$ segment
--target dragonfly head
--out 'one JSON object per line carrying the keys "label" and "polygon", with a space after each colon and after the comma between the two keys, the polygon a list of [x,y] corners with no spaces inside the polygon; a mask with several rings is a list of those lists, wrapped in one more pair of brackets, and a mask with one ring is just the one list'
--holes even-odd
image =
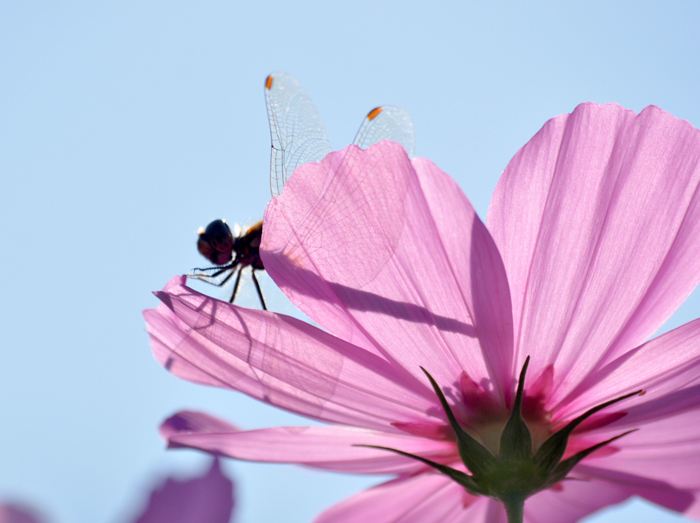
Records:
{"label": "dragonfly head", "polygon": [[234,242],[234,238],[230,228],[224,220],[219,219],[213,221],[204,229],[200,229],[197,244],[198,251],[213,264],[218,265],[224,265],[231,261],[233,253]]}

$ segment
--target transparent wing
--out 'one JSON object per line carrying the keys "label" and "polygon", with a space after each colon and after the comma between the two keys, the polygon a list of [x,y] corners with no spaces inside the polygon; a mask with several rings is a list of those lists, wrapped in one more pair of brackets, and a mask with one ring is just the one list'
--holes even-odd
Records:
{"label": "transparent wing", "polygon": [[382,106],[374,109],[367,114],[357,134],[353,143],[362,149],[366,149],[382,140],[390,140],[401,144],[407,152],[409,157],[413,157],[415,143],[413,123],[408,113],[404,110],[398,107],[392,106]]}
{"label": "transparent wing", "polygon": [[297,167],[308,162],[316,162],[322,160],[331,150],[322,122],[308,96],[299,82],[292,76],[278,71],[268,76],[265,83],[265,94],[272,141],[270,181],[272,196],[279,196],[288,178]]}

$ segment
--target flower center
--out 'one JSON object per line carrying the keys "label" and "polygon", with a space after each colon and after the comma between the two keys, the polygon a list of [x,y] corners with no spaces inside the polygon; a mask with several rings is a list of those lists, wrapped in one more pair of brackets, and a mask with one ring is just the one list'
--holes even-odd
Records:
{"label": "flower center", "polygon": [[471,475],[425,458],[387,447],[374,447],[394,452],[420,461],[447,475],[472,494],[489,496],[504,503],[510,522],[521,522],[525,499],[540,491],[551,487],[565,478],[575,465],[596,450],[631,432],[627,432],[579,451],[563,460],[570,435],[583,422],[602,409],[642,392],[636,391],[594,407],[556,431],[552,430],[548,413],[544,409],[543,395],[536,393],[528,396],[528,401],[524,401],[524,383],[529,360],[528,356],[521,372],[511,413],[507,413],[481,387],[474,387],[464,375],[459,379],[466,410],[455,414],[435,380],[424,370],[444,410],[455,438],[460,457]]}
{"label": "flower center", "polygon": [[[512,406],[509,408],[499,402],[492,394],[474,381],[466,372],[462,372],[458,383],[462,401],[454,407],[456,417],[464,429],[477,438],[492,454],[497,455],[499,451],[501,434],[511,414]],[[546,410],[545,406],[552,390],[554,373],[553,366],[549,365],[529,387],[522,399],[521,414],[529,430],[532,440],[533,450],[537,450],[555,430],[552,425],[552,417],[550,412]]]}

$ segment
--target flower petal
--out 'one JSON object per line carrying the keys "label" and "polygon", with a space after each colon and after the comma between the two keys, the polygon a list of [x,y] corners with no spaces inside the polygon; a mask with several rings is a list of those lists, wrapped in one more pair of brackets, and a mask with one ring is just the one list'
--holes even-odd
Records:
{"label": "flower petal", "polygon": [[298,307],[329,331],[383,357],[429,389],[419,366],[425,366],[440,384],[450,385],[463,369],[477,381],[487,378],[499,389],[509,369],[512,325],[505,275],[496,247],[466,199],[450,179],[426,160],[417,160],[412,164],[399,144],[382,142],[364,151],[354,146],[329,155],[323,162],[298,167],[280,197],[273,199],[266,210],[261,255],[266,268],[279,286]]}
{"label": "flower petal", "polygon": [[46,521],[43,517],[36,513],[34,509],[26,506],[14,503],[4,503],[0,502],[0,523],[43,523]]}
{"label": "flower petal", "polygon": [[206,434],[225,433],[232,434],[240,431],[240,429],[230,423],[205,413],[196,411],[181,411],[167,419],[162,423],[159,429],[159,433],[164,439],[170,443],[171,438],[186,434],[193,434],[202,433]]}
{"label": "flower petal", "polygon": [[[675,510],[682,511],[687,507],[689,496],[694,496],[700,489],[700,456],[697,451],[700,446],[700,411],[693,410],[641,426],[638,430],[613,443],[617,452],[596,459],[592,457],[579,466],[594,467],[634,477],[637,482],[643,481],[650,484],[647,490],[654,491],[662,488],[673,493],[676,500],[676,506],[666,505]],[[662,503],[644,494],[638,493],[658,503]],[[616,424],[610,425],[610,430],[615,430]]]}
{"label": "flower petal", "polygon": [[209,523],[229,523],[234,506],[233,491],[233,484],[229,478],[222,473],[218,459],[214,459],[208,472],[202,476],[186,480],[181,480],[169,478],[152,492],[147,507],[134,523],[200,523],[205,521]]}
{"label": "flower petal", "polygon": [[484,518],[488,512],[487,508],[491,501],[487,498],[478,498],[470,495],[458,484],[445,476],[435,473],[425,473],[414,476],[398,478],[362,492],[328,509],[317,517],[315,523],[365,523],[369,521],[373,523],[413,523],[469,521],[471,523],[494,523],[496,521]]}
{"label": "flower petal", "polygon": [[[609,459],[602,459],[593,465],[583,464],[576,467],[572,473],[572,477],[585,477],[593,484],[603,484],[612,489],[624,489],[630,495],[636,495],[677,512],[684,513],[696,503],[697,492],[678,488],[666,482],[647,477],[646,473],[656,471],[645,471],[640,475],[606,468],[610,461]],[[606,496],[602,490],[599,496]],[[597,465],[605,463],[604,468]]]}
{"label": "flower petal", "polygon": [[[582,481],[563,481],[553,488],[541,492],[528,499],[525,503],[525,522],[532,523],[574,523],[594,512],[605,507],[622,502],[632,496],[629,491],[613,482],[594,481],[587,477]],[[573,477],[581,478],[581,475],[572,474]]]}
{"label": "flower petal", "polygon": [[240,308],[203,295],[185,286],[183,277],[176,277],[157,295],[163,302],[160,307],[144,312],[156,357],[174,374],[185,379],[241,391],[259,400],[296,413],[326,421],[399,432],[391,423],[396,421],[411,422],[428,419],[426,413],[430,408],[439,416],[434,395],[426,390],[424,397],[403,385],[404,379],[384,360],[296,319],[267,312]]}
{"label": "flower petal", "polygon": [[468,200],[455,181],[427,159],[416,158],[412,162],[418,176],[440,238],[461,291],[481,345],[481,355],[487,363],[492,375],[496,376],[496,390],[510,395],[514,377],[519,372],[513,366],[513,328],[510,292],[503,262],[493,239]]}
{"label": "flower petal", "polygon": [[[634,477],[637,483],[642,479],[650,484],[645,489],[650,492],[667,492],[668,503],[637,490],[636,494],[678,511],[684,511],[692,492],[700,490],[700,457],[696,451],[700,446],[700,356],[697,351],[700,344],[700,320],[696,320],[660,336],[620,358],[621,362],[614,362],[599,372],[603,376],[590,390],[582,393],[586,400],[574,402],[580,407],[601,402],[616,396],[622,391],[644,389],[645,395],[631,398],[621,405],[620,418],[591,432],[596,440],[601,441],[630,429],[640,429],[613,443],[609,450],[616,450],[611,455],[585,460],[586,466],[608,469],[624,477],[623,483],[632,481],[627,477]],[[568,409],[566,417],[576,416],[580,409]]]}
{"label": "flower petal", "polygon": [[384,474],[414,472],[427,468],[422,463],[384,450],[355,446],[360,445],[373,445],[394,448],[441,462],[453,462],[459,459],[454,442],[429,440],[424,438],[344,427],[280,427],[247,431],[240,431],[234,427],[203,413],[181,412],[165,421],[160,431],[171,447],[189,447],[242,460],[283,463],[293,463],[342,472]]}
{"label": "flower petal", "polygon": [[541,131],[515,155],[498,184],[489,211],[487,223],[503,257],[511,287],[518,359],[532,356],[532,376],[552,362],[555,368],[555,402],[566,396],[590,372],[643,342],[672,314],[700,280],[700,197],[697,190],[700,179],[700,131],[653,106],[638,115],[615,105],[582,104],[570,115],[563,115],[547,122]]}
{"label": "flower petal", "polygon": [[643,390],[645,395],[625,401],[626,418],[615,424],[616,430],[622,427],[637,427],[700,406],[700,320],[695,320],[659,336],[618,358],[599,370],[591,373],[571,395],[571,400],[557,410],[557,416],[571,418],[596,405],[635,390]]}

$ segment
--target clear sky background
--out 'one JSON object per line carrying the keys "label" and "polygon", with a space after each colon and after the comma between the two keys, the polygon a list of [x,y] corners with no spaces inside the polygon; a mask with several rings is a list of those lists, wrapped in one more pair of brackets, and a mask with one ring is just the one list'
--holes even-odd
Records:
{"label": "clear sky background", "polygon": [[[580,101],[615,102],[637,111],[652,103],[700,127],[700,4],[696,1],[545,2],[366,0],[350,2],[304,1],[206,1],[34,2],[0,2],[0,275],[0,498],[19,500],[38,506],[54,523],[120,523],[136,510],[157,474],[195,472],[206,466],[206,457],[191,451],[165,451],[156,429],[163,418],[182,408],[205,410],[247,428],[307,423],[235,393],[193,385],[169,375],[153,360],[140,311],[158,304],[150,292],[161,288],[171,277],[207,263],[195,250],[196,229],[217,217],[247,225],[259,219],[269,198],[269,133],[263,95],[264,76],[279,69],[295,75],[306,88],[323,119],[332,145],[337,149],[350,143],[366,111],[380,104],[400,105],[412,114],[416,131],[416,155],[428,157],[457,180],[483,219],[499,175],[513,155],[550,117],[572,110]],[[295,467],[226,461],[225,467],[238,480],[239,522],[305,522],[326,507],[382,479],[311,471]],[[644,502],[631,502],[589,518],[588,523],[630,521],[672,523],[686,520]],[[669,324],[675,327],[700,315],[700,296],[696,292]],[[263,284],[272,310],[294,311],[266,275]],[[257,306],[252,284],[242,288],[241,305]],[[197,287],[223,299],[227,290]]]}

